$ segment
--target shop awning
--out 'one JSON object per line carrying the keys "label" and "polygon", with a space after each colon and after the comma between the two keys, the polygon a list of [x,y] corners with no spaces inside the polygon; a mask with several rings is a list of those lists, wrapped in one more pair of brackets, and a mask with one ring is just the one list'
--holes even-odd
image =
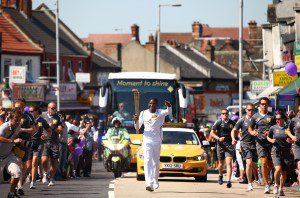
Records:
{"label": "shop awning", "polygon": [[267,88],[257,96],[257,100],[258,99],[262,97],[269,97],[274,94],[278,93],[283,87],[281,86],[271,86]]}
{"label": "shop awning", "polygon": [[293,82],[292,82],[286,86],[281,90],[280,90],[278,94],[281,96],[288,95],[298,95],[298,93],[296,91],[296,87],[300,88],[300,78],[298,78]]}

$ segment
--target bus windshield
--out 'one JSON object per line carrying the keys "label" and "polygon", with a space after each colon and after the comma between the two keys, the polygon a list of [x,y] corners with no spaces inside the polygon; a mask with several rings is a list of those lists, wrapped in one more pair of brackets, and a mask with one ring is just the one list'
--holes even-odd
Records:
{"label": "bus windshield", "polygon": [[167,121],[172,121],[176,113],[176,80],[166,80],[136,79],[111,79],[110,81],[112,89],[113,95],[113,102],[112,106],[113,112],[111,112],[114,116],[123,117],[123,124],[130,123],[125,121],[133,121],[133,117],[135,113],[134,100],[134,96],[131,89],[137,89],[140,94],[140,111],[144,110],[148,108],[148,103],[151,98],[158,98],[158,108],[166,109],[166,107],[164,103],[166,99],[171,102],[173,110],[173,115],[166,117]]}

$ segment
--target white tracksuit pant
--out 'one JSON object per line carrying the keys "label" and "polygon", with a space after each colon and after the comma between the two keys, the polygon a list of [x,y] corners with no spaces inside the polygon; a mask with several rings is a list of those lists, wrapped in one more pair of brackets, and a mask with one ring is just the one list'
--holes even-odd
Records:
{"label": "white tracksuit pant", "polygon": [[146,184],[146,186],[154,185],[153,184],[158,182],[159,173],[160,163],[160,158],[161,142],[145,141],[144,141],[142,146],[143,150],[144,158],[144,172]]}

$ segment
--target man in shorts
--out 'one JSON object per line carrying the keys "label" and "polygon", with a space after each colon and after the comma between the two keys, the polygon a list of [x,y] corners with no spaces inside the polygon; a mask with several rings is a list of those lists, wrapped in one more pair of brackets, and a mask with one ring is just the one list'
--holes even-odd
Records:
{"label": "man in shorts", "polygon": [[241,137],[240,142],[241,140],[241,145],[242,155],[243,159],[246,159],[246,174],[248,182],[248,186],[247,191],[248,192],[253,190],[252,181],[252,170],[254,165],[256,166],[258,159],[255,142],[255,138],[249,133],[248,129],[250,125],[252,117],[254,113],[254,105],[250,103],[246,107],[246,115],[238,120],[238,121],[233,129],[231,133],[232,140],[232,144],[235,145],[238,141],[234,138],[237,137],[237,133],[241,130]]}
{"label": "man in shorts", "polygon": [[214,124],[212,128],[211,133],[212,137],[217,140],[217,154],[219,162],[218,171],[219,169],[219,178],[218,182],[221,186],[223,183],[223,172],[224,162],[226,159],[227,175],[228,179],[227,184],[227,188],[231,188],[232,184],[231,185],[232,165],[232,161],[235,153],[235,149],[233,145],[232,146],[231,132],[234,126],[235,126],[235,122],[229,119],[229,113],[227,109],[222,109],[221,114],[221,119],[217,120]]}
{"label": "man in shorts", "polygon": [[56,171],[58,166],[59,152],[59,134],[61,134],[65,131],[62,125],[61,118],[57,115],[56,110],[56,103],[52,102],[50,102],[47,108],[47,112],[42,112],[42,117],[46,120],[52,131],[52,135],[51,135],[50,139],[46,140],[43,147],[42,160],[42,164],[44,171],[42,182],[43,183],[47,183],[47,174],[48,170],[49,158],[51,159],[50,172],[50,181],[48,185],[49,186],[54,186],[54,179]]}
{"label": "man in shorts", "polygon": [[274,125],[276,123],[274,115],[272,113],[268,112],[269,100],[267,97],[262,97],[259,101],[260,106],[259,107],[259,112],[255,113],[251,119],[251,123],[248,130],[251,135],[255,136],[256,142],[256,146],[258,157],[259,157],[262,164],[262,173],[263,181],[265,185],[265,189],[264,193],[269,195],[270,191],[270,187],[268,179],[269,174],[269,170],[272,166],[271,153],[271,143],[267,141],[266,137],[268,134],[270,127]]}
{"label": "man in shorts", "polygon": [[21,144],[24,142],[21,138],[17,138],[21,129],[20,126],[21,116],[22,118],[21,112],[17,111],[12,111],[10,115],[10,121],[6,122],[0,126],[0,182],[1,184],[3,170],[6,168],[8,173],[11,175],[11,180],[10,191],[8,194],[8,198],[17,197],[18,197],[17,193],[15,189],[20,178],[22,174],[21,169],[19,165],[17,157],[13,154],[12,149],[15,143],[16,144]]}

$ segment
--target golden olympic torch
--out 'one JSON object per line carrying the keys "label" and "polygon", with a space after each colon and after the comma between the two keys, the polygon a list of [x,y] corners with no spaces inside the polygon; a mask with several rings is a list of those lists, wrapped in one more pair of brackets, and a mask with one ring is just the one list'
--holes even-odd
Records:
{"label": "golden olympic torch", "polygon": [[[139,116],[139,112],[140,100],[140,94],[137,89],[132,89],[132,91],[134,95],[134,101],[135,111],[135,115]],[[139,133],[139,127],[138,123],[139,124],[137,120],[136,125],[136,127],[135,128],[137,133]]]}

